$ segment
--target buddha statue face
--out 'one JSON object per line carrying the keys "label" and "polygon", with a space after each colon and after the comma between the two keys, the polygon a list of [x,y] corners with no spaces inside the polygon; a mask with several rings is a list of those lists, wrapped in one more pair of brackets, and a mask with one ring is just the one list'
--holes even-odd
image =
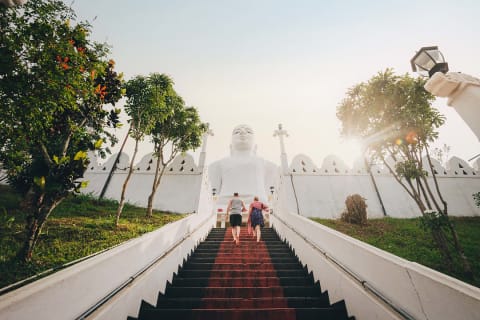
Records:
{"label": "buddha statue face", "polygon": [[235,127],[233,131],[232,132],[232,144],[231,146],[233,150],[252,150],[254,141],[254,133],[252,128],[247,125],[240,125],[236,127]]}

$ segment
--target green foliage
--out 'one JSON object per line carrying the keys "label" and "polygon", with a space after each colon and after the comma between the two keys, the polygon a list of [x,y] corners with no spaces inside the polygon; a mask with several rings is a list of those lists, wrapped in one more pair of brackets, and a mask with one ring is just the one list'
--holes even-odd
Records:
{"label": "green foliage", "polygon": [[131,126],[130,135],[136,140],[141,140],[144,136],[149,135],[157,122],[162,120],[167,117],[169,111],[166,107],[165,98],[169,91],[172,90],[173,81],[167,76],[162,74],[153,73],[149,77],[137,76],[127,82],[125,85],[127,100],[125,107],[126,112],[130,118],[129,122]]}
{"label": "green foliage", "polygon": [[[425,80],[421,78],[413,78],[408,75],[398,76],[388,69],[385,72],[380,72],[366,83],[360,83],[349,90],[344,99],[337,107],[337,116],[342,123],[341,134],[345,136],[354,136],[363,139],[368,152],[373,158],[383,160],[388,156],[393,157],[397,162],[408,161],[414,161],[418,163],[425,148],[438,137],[438,129],[444,122],[444,116],[429,105],[435,98],[423,88]],[[417,173],[410,170],[402,171],[408,175],[420,173],[422,167],[417,167]]]}
{"label": "green foliage", "polygon": [[[424,164],[424,158],[430,159],[428,149],[430,144],[438,138],[438,129],[445,121],[444,116],[431,106],[434,96],[424,89],[425,80],[421,78],[412,78],[408,74],[401,76],[396,75],[388,68],[385,72],[380,72],[365,83],[360,83],[349,90],[344,99],[337,107],[337,116],[342,123],[341,135],[346,136],[354,136],[363,139],[367,155],[375,161],[379,161],[388,167],[416,202],[421,212],[432,206],[421,195],[424,191],[416,188],[430,189],[423,179],[429,175],[436,179],[433,169],[430,165],[430,161]],[[395,168],[391,166],[391,158],[395,164]],[[438,205],[436,210],[443,210]],[[427,172],[425,168],[431,168]]]}
{"label": "green foliage", "polygon": [[0,232],[5,232],[5,230],[11,228],[12,225],[15,221],[15,217],[11,216],[9,216],[6,209],[4,208],[0,208]]}
{"label": "green foliage", "polygon": [[206,130],[206,124],[202,123],[199,117],[198,112],[195,107],[186,107],[183,99],[172,89],[165,97],[165,102],[167,109],[167,116],[161,121],[157,121],[152,132],[152,141],[155,146],[155,150],[156,154],[162,156],[166,146],[170,145],[171,149],[170,156],[166,157],[167,161],[172,160],[177,154],[191,149],[195,149],[201,145],[201,139],[203,134]]}
{"label": "green foliage", "polygon": [[396,163],[395,166],[395,170],[398,175],[399,176],[404,178],[408,180],[414,180],[418,178],[427,176],[428,172],[419,167],[418,162],[414,160],[407,160],[405,161]]}
{"label": "green foliage", "polygon": [[[151,215],[155,194],[157,189],[160,184],[164,171],[167,166],[178,154],[191,149],[195,149],[201,145],[203,133],[207,131],[207,124],[201,122],[198,112],[195,107],[186,107],[183,99],[172,88],[166,92],[165,97],[166,117],[156,122],[151,134],[151,139],[154,144],[154,154],[158,157],[155,172],[155,177],[153,182],[152,191],[148,198],[147,211],[147,216]],[[163,83],[163,81],[157,81],[157,83]]]}
{"label": "green foliage", "polygon": [[113,143],[117,140],[104,129],[108,126],[118,126],[118,110],[106,110],[105,104],[113,104],[121,98],[121,78],[114,70],[114,61],[107,59],[108,49],[106,45],[93,42],[90,38],[90,25],[85,22],[74,23],[76,14],[61,1],[57,0],[28,1],[26,5],[10,9],[0,8],[0,123],[0,160],[7,172],[9,183],[28,197],[32,208],[28,228],[33,240],[26,246],[25,259],[31,253],[40,229],[53,208],[70,193],[79,191],[82,186],[81,179],[88,165],[87,150],[98,150],[103,154],[102,143],[108,141]]}
{"label": "green foliage", "polygon": [[[47,194],[51,197],[62,197],[73,191],[78,191],[81,186],[79,181],[88,163],[88,159],[78,153],[96,149],[96,141],[113,138],[103,130],[106,125],[114,125],[118,122],[115,111],[107,112],[102,105],[106,103],[115,103],[120,97],[120,80],[113,70],[114,62],[106,60],[107,48],[88,39],[90,26],[83,21],[73,25],[74,13],[60,1],[50,0],[30,1],[20,9],[9,9],[0,11],[0,21],[2,28],[0,58],[8,64],[0,70],[0,103],[1,107],[0,134],[0,158],[8,174],[10,183],[23,193],[32,190],[37,194]],[[61,159],[60,163],[53,159]]]}
{"label": "green foliage", "polygon": [[478,248],[480,245],[480,217],[451,217],[451,220],[454,222],[466,254],[469,259],[472,263],[472,267],[476,280],[465,277],[460,264],[456,264],[452,272],[448,270],[435,243],[429,234],[424,232],[420,218],[408,219],[399,219],[387,217],[380,219],[369,219],[367,225],[362,226],[346,223],[340,220],[336,220],[313,218],[311,219],[315,221],[386,251],[413,262],[416,262],[476,286],[480,288],[480,252]]}
{"label": "green foliage", "polygon": [[347,196],[347,199],[345,201],[346,207],[346,211],[343,212],[341,216],[341,220],[345,222],[354,224],[363,225],[367,224],[367,214],[366,210],[367,206],[364,198],[358,194]]}
{"label": "green foliage", "polygon": [[473,194],[473,196],[475,203],[477,207],[480,207],[480,192]]}
{"label": "green foliage", "polygon": [[10,284],[51,268],[56,268],[61,265],[95,253],[154,230],[166,224],[182,218],[186,215],[158,212],[154,212],[152,218],[148,219],[144,216],[144,209],[127,204],[118,228],[114,227],[115,214],[118,203],[113,200],[99,200],[87,195],[70,196],[57,207],[43,229],[33,259],[28,263],[21,263],[15,259],[16,253],[22,245],[24,235],[22,231],[24,227],[23,222],[25,214],[18,206],[19,200],[14,208],[6,203],[17,196],[6,188],[0,188],[0,207],[9,207],[7,215],[15,220],[0,232],[0,287]]}
{"label": "green foliage", "polygon": [[431,211],[426,210],[423,214],[419,219],[420,219],[420,224],[422,228],[426,231],[438,231],[442,229],[446,230],[448,229],[449,221],[448,216],[439,213],[435,211]]}

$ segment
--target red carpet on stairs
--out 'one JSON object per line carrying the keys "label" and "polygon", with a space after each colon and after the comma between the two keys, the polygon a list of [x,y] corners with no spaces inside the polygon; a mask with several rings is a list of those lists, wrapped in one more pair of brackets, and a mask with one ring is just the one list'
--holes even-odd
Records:
{"label": "red carpet on stairs", "polygon": [[264,241],[257,242],[255,238],[248,234],[245,227],[241,231],[239,244],[234,243],[230,229],[225,232],[223,241],[220,246],[211,271],[206,294],[203,299],[202,309],[232,309],[230,319],[244,319],[244,310],[283,308],[282,319],[295,319],[295,309],[288,309],[288,304],[283,295],[283,290]]}
{"label": "red carpet on stairs", "polygon": [[258,242],[242,228],[239,244],[234,244],[231,229],[214,228],[205,241],[200,244],[167,286],[164,294],[160,293],[156,307],[142,301],[138,319],[144,320],[157,319],[237,320],[276,319],[353,319],[348,317],[343,301],[330,306],[328,292],[322,293],[318,282],[314,284],[313,277],[302,265],[286,243],[281,241],[273,229],[267,228],[262,229],[262,240]]}

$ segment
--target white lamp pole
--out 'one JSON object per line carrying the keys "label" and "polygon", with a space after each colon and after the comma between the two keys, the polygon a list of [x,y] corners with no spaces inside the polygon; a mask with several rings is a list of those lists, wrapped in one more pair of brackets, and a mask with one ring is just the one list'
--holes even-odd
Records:
{"label": "white lamp pole", "polygon": [[454,108],[471,129],[480,141],[480,79],[474,77],[466,74],[455,72],[448,72],[448,65],[445,61],[438,47],[422,47],[411,60],[412,69],[414,72],[427,73],[431,78],[425,83],[425,89],[436,96],[448,98],[447,104]]}

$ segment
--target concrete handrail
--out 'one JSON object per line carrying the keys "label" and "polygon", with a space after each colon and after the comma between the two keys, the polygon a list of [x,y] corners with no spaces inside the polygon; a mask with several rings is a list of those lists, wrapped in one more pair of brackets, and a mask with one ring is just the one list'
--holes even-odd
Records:
{"label": "concrete handrail", "polygon": [[[315,277],[320,280],[322,287],[333,293],[333,297],[346,300],[348,310],[359,319],[367,319],[374,318],[379,315],[370,312],[364,307],[365,302],[359,303],[346,292],[345,288],[338,289],[338,285],[323,277],[323,271],[316,266],[319,255],[324,261],[326,256],[330,257],[333,262],[352,273],[354,278],[375,295],[383,297],[383,302],[388,308],[394,307],[396,313],[403,318],[425,319],[477,319],[480,312],[480,289],[415,263],[408,261],[345,235],[301,216],[293,214],[283,214],[279,216],[273,215],[274,227],[279,230],[280,234],[291,241],[299,257],[314,273]],[[317,248],[316,254],[306,254],[305,246],[310,243]]]}
{"label": "concrete handrail", "polygon": [[[211,212],[206,214],[193,214],[188,217],[146,234],[104,253],[60,271],[2,296],[0,303],[0,318],[16,320],[27,319],[73,319],[81,317],[88,310],[130,280],[132,276],[138,273],[176,247],[179,252],[164,271],[171,277],[188,254],[208,232],[214,224],[215,217]],[[132,302],[137,304],[137,311],[142,298]],[[190,237],[196,232],[195,237]]]}

